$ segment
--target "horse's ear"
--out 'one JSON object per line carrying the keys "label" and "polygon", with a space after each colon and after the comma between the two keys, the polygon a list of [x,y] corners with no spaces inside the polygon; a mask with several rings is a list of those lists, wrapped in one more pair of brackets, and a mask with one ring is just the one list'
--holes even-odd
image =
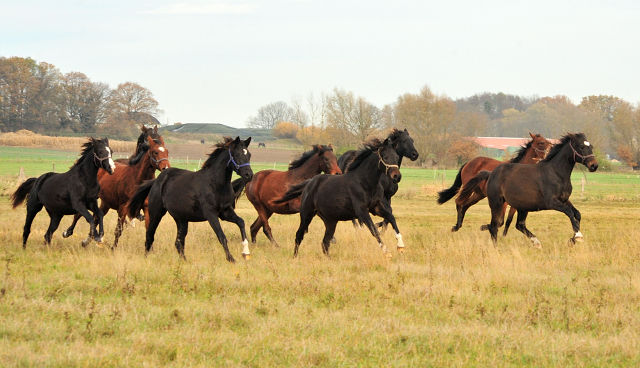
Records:
{"label": "horse's ear", "polygon": [[333,151],[332,143],[329,143],[328,147]]}
{"label": "horse's ear", "polygon": [[109,145],[109,141],[107,137],[105,137],[104,139],[103,137],[103,142],[105,145]]}
{"label": "horse's ear", "polygon": [[389,138],[386,138],[383,143],[384,147],[385,146],[389,145]]}
{"label": "horse's ear", "polygon": [[251,137],[250,137],[244,141],[244,145],[247,147],[248,147],[251,141]]}
{"label": "horse's ear", "polygon": [[149,147],[151,147],[155,145],[155,141],[153,139],[149,134],[147,137],[147,142],[149,143]]}
{"label": "horse's ear", "polygon": [[156,124],[154,127],[154,133],[157,133],[158,131],[158,127]]}
{"label": "horse's ear", "polygon": [[164,144],[165,144],[163,139],[162,136],[159,136],[159,139],[162,145],[164,146]]}
{"label": "horse's ear", "polygon": [[404,130],[405,133],[409,134],[406,128]]}
{"label": "horse's ear", "polygon": [[530,131],[529,134],[533,140],[534,139],[537,138],[535,137],[537,136],[532,133]]}
{"label": "horse's ear", "polygon": [[234,141],[233,140],[234,144],[238,144],[241,140],[239,136],[238,135]]}

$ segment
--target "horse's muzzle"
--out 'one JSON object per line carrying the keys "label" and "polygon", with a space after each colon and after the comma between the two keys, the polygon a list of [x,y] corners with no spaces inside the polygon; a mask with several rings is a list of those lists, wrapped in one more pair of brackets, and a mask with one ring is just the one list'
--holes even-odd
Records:
{"label": "horse's muzzle", "polygon": [[411,153],[411,158],[410,156],[411,161],[414,161],[418,159],[419,155],[420,154],[416,151],[415,151]]}
{"label": "horse's muzzle", "polygon": [[590,172],[595,172],[599,166],[597,161],[595,159],[591,159],[586,165]]}
{"label": "horse's muzzle", "polygon": [[389,177],[392,179],[393,183],[399,183],[401,180],[402,175],[401,174],[399,170],[392,172],[389,173]]}

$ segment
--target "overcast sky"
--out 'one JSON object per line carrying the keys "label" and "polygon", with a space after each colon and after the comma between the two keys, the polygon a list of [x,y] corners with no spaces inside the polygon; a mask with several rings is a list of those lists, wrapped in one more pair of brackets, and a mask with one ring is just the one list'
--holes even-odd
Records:
{"label": "overcast sky", "polygon": [[416,93],[427,84],[432,91],[455,99],[485,92],[546,96],[566,95],[576,104],[585,96],[595,94],[614,95],[633,103],[640,102],[640,1],[471,1],[251,0],[167,0],[151,1],[129,0],[90,1],[74,0],[3,0],[0,9],[0,56],[28,57],[53,64],[63,72],[80,71],[96,82],[107,82],[112,89],[122,82],[136,82],[152,91],[164,111],[163,122],[214,122],[240,127],[263,105],[280,100],[289,103],[294,95],[329,93],[336,87],[351,91],[379,107],[394,102],[403,93]]}

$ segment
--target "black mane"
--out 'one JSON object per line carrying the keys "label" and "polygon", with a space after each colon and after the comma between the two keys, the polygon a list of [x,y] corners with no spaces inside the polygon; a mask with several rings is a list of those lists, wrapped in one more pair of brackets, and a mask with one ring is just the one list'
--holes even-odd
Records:
{"label": "black mane", "polygon": [[526,154],[527,150],[530,148],[533,143],[533,139],[531,139],[523,146],[516,152],[516,156],[510,160],[508,161],[511,163],[518,163],[523,159]]}
{"label": "black mane", "polygon": [[320,155],[327,151],[334,151],[331,147],[324,145],[314,145],[312,150],[308,151],[304,153],[297,159],[293,161],[289,164],[288,169],[289,170],[295,169],[302,166],[306,161],[316,154]]}
{"label": "black mane", "polygon": [[229,136],[224,136],[222,142],[219,142],[214,145],[215,149],[212,153],[209,154],[209,158],[203,163],[202,168],[204,169],[212,166],[217,157],[226,150],[230,148],[230,144],[235,140]]}
{"label": "black mane", "polygon": [[368,157],[374,152],[383,147],[384,147],[384,142],[374,137],[370,142],[364,144],[364,148],[358,151],[355,157],[352,161],[347,168],[347,172],[355,169]]}
{"label": "black mane", "polygon": [[391,142],[395,142],[396,141],[400,138],[402,134],[408,134],[402,130],[398,130],[397,128],[392,128],[388,136],[388,138]]}
{"label": "black mane", "polygon": [[571,141],[573,137],[582,137],[584,140],[584,134],[580,133],[574,135],[570,134],[566,135],[561,138],[559,143],[555,144],[546,157],[543,161],[545,162],[549,161],[560,152],[563,147]]}
{"label": "black mane", "polygon": [[91,138],[81,146],[82,150],[80,154],[80,157],[75,161],[74,166],[76,166],[80,164],[93,150],[94,146],[94,139],[92,136]]}

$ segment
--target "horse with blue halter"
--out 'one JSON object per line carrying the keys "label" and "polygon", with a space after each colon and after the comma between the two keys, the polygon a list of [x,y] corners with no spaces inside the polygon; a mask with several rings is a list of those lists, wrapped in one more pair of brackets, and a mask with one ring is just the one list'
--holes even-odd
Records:
{"label": "horse with blue halter", "polygon": [[177,230],[175,245],[180,257],[186,259],[184,252],[185,240],[188,230],[188,223],[208,221],[215,233],[225,252],[227,261],[236,262],[227,245],[227,239],[221,228],[219,219],[234,223],[239,227],[242,239],[243,249],[242,254],[245,259],[249,259],[250,255],[244,221],[235,212],[235,195],[230,181],[234,171],[248,183],[254,176],[249,163],[251,155],[247,149],[252,138],[242,141],[238,136],[235,140],[226,136],[223,141],[217,144],[215,149],[197,172],[175,168],[169,168],[161,172],[157,179],[147,181],[139,187],[129,202],[128,209],[129,216],[135,216],[141,209],[148,197],[148,225],[146,233],[145,252],[149,252],[153,244],[156,230],[163,216],[168,212],[176,222]]}
{"label": "horse with blue halter", "polygon": [[576,163],[581,163],[592,172],[597,170],[598,164],[593,151],[593,147],[583,133],[565,135],[551,150],[545,159],[534,165],[507,163],[498,166],[492,172],[482,171],[473,179],[469,181],[461,196],[466,191],[480,190],[477,184],[481,181],[487,179],[486,192],[492,216],[490,224],[483,226],[483,230],[488,229],[494,242],[497,242],[497,231],[504,221],[504,214],[502,209],[505,202],[517,210],[517,216],[516,229],[526,235],[536,247],[541,247],[541,243],[536,236],[526,228],[526,219],[529,212],[545,210],[556,210],[562,212],[569,218],[575,235],[570,240],[571,244],[584,239],[580,229],[581,214],[569,200],[572,190],[571,175]]}
{"label": "horse with blue halter", "polygon": [[[89,243],[92,238],[100,243],[104,235],[103,226],[103,215],[97,204],[97,200],[100,188],[97,178],[98,169],[103,169],[110,175],[114,173],[115,166],[107,137],[101,140],[91,139],[82,146],[83,149],[80,156],[71,168],[66,173],[46,173],[37,178],[30,178],[21,184],[11,197],[13,209],[27,200],[27,213],[23,233],[23,248],[26,248],[26,243],[30,233],[33,220],[39,211],[44,207],[50,217],[50,224],[44,236],[45,244],[50,244],[53,232],[57,229],[63,216],[79,214],[85,218],[90,225],[89,237],[83,242],[83,246]],[[96,215],[99,231],[97,231],[93,221]]]}
{"label": "horse with blue halter", "polygon": [[365,224],[378,242],[385,256],[392,256],[381,239],[378,231],[369,214],[372,211],[391,223],[396,233],[400,253],[405,249],[394,218],[389,207],[383,204],[384,198],[379,182],[382,175],[389,176],[394,183],[400,182],[401,176],[398,165],[399,157],[389,140],[382,141],[375,139],[365,146],[348,166],[347,172],[342,175],[318,175],[311,179],[294,186],[280,199],[275,203],[283,203],[302,194],[302,200],[300,210],[300,225],[296,233],[294,255],[296,257],[300,245],[311,221],[317,214],[323,221],[326,228],[322,244],[323,252],[328,256],[330,243],[335,231],[338,221],[349,221],[355,218]]}

